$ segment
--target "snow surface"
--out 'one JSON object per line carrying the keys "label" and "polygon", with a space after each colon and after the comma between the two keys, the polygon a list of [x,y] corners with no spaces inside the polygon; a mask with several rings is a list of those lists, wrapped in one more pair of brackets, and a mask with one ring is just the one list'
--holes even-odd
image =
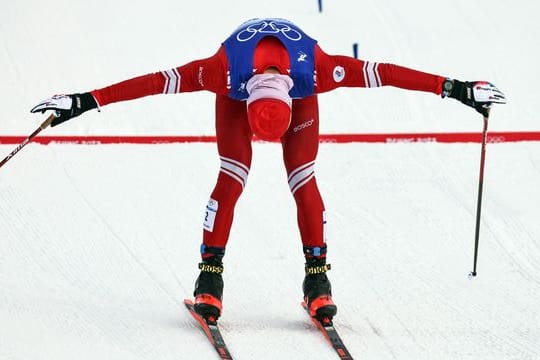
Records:
{"label": "snow surface", "polygon": [[[540,359],[540,189],[540,150],[538,142],[488,144],[478,274],[472,281],[466,277],[472,266],[480,144],[321,144],[317,166],[318,181],[328,210],[331,277],[339,313],[334,322],[356,359]],[[218,358],[181,302],[191,295],[197,273],[204,207],[220,166],[214,144],[154,145],[29,145],[0,170],[0,359],[213,359]],[[169,68],[212,53],[226,34],[247,17],[280,15],[297,21],[331,53],[350,53],[352,42],[359,42],[361,57],[376,61],[387,61],[464,79],[488,78],[507,92],[510,104],[493,109],[490,130],[539,130],[532,107],[540,90],[532,85],[539,81],[538,2],[522,0],[514,3],[458,0],[450,2],[373,0],[325,2],[325,13],[318,14],[315,1],[125,1],[21,1],[4,3],[0,15],[0,62],[2,66],[0,134],[29,134],[43,118],[27,114],[36,101],[58,92],[84,91],[147,72]],[[333,359],[337,358],[299,306],[304,262],[279,144],[256,144],[248,185],[239,202],[226,258],[224,313],[221,322],[224,336],[235,359]],[[322,132],[480,131],[482,118],[455,101],[392,89],[347,89],[321,97]],[[206,93],[147,98],[133,103],[112,105],[57,128],[45,130],[47,134],[212,134],[212,96]],[[2,145],[0,154],[8,154],[14,146]]]}

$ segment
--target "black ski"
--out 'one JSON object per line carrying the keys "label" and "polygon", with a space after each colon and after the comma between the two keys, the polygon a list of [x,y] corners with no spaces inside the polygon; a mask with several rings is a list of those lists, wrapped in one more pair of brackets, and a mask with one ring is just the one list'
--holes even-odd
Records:
{"label": "black ski", "polygon": [[224,341],[218,326],[217,321],[210,321],[203,318],[194,310],[194,306],[193,301],[185,298],[184,303],[186,307],[194,318],[198,321],[202,329],[206,335],[208,339],[216,350],[221,359],[226,360],[233,360]]}
{"label": "black ski", "polygon": [[344,344],[333,324],[331,319],[327,319],[322,321],[310,316],[309,311],[305,302],[300,303],[304,309],[308,314],[312,321],[321,332],[335,350],[340,358],[340,359],[345,360],[354,360]]}

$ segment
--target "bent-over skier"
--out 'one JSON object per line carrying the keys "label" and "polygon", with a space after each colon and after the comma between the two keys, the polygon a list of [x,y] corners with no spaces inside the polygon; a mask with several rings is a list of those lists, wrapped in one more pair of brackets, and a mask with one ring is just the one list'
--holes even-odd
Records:
{"label": "bent-over skier", "polygon": [[331,55],[324,52],[315,40],[290,21],[277,18],[251,19],[240,25],[220,46],[213,56],[170,69],[137,77],[89,92],[54,96],[39,103],[30,112],[55,111],[58,116],[51,125],[56,126],[87,111],[113,103],[159,94],[170,94],[206,90],[216,94],[215,106],[217,147],[221,162],[217,181],[206,207],[202,238],[200,272],[194,290],[196,311],[203,317],[217,319],[222,311],[223,279],[223,259],[231,227],[235,205],[245,186],[250,169],[252,154],[251,142],[254,134],[262,140],[279,140],[282,144],[284,164],[288,175],[288,183],[297,208],[297,218],[305,259],[305,278],[302,284],[304,299],[312,317],[331,319],[336,314],[337,308],[332,299],[331,285],[326,273],[331,267],[326,261],[327,247],[325,236],[325,208],[316,182],[314,170],[319,140],[318,94],[330,91],[340,87],[369,87],[392,86],[404,89],[427,92],[456,99],[485,115],[492,103],[506,103],[505,95],[489,82],[481,81],[464,82],[392,64],[366,61],[347,56]]}

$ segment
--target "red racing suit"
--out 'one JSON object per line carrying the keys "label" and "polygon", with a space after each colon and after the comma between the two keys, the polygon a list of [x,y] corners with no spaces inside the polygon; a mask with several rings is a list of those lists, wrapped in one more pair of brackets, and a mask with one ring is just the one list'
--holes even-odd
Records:
{"label": "red racing suit", "polygon": [[[252,155],[251,143],[253,135],[248,123],[246,105],[244,101],[235,100],[228,96],[229,89],[227,54],[222,44],[215,55],[208,58],[196,60],[175,68],[134,78],[91,92],[100,106],[157,94],[168,94],[207,90],[216,94],[216,137],[221,164],[216,185],[208,203],[203,233],[203,249],[225,249],[229,236],[235,205],[246,184],[250,168]],[[314,167],[318,149],[319,119],[317,95],[340,87],[368,87],[391,86],[441,95],[444,77],[426,73],[392,64],[371,62],[340,55],[328,55],[319,46],[315,44],[315,93],[303,98],[293,99],[291,124],[281,141],[289,186],[297,207],[297,219],[305,254],[309,248],[326,248],[325,231],[325,208],[315,180]],[[286,75],[292,59],[278,40],[272,37],[265,37],[256,46],[254,54],[254,73],[261,73],[271,67]],[[202,251],[202,258],[212,255]]]}

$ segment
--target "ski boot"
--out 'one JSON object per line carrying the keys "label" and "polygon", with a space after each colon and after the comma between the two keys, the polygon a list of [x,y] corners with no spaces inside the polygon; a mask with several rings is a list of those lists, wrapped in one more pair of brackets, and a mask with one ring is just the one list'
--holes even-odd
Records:
{"label": "ski boot", "polygon": [[194,294],[195,299],[194,304],[194,310],[205,319],[211,322],[215,322],[221,315],[222,309],[223,279],[222,280],[223,265],[220,257],[216,256],[212,256],[205,259],[199,264],[200,274],[196,280]]}
{"label": "ski boot", "polygon": [[304,300],[307,306],[310,316],[317,318],[317,319],[326,323],[330,322],[337,312],[337,307],[332,300],[331,285],[326,273],[331,268],[330,264],[326,264],[326,257],[306,257],[306,265],[305,269],[306,273],[303,285]]}

